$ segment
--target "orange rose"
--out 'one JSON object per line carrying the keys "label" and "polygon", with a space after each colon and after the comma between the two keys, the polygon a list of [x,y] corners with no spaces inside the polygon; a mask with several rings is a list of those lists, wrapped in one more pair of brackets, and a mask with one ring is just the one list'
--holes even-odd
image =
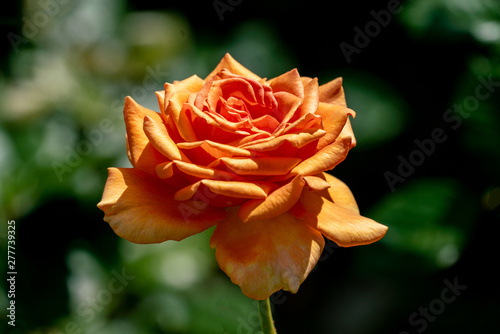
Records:
{"label": "orange rose", "polygon": [[126,98],[124,112],[127,135],[127,151],[133,168],[110,168],[102,199],[98,206],[105,214],[104,218],[119,236],[136,243],[156,243],[168,240],[180,240],[216,225],[210,244],[221,268],[247,296],[256,299],[265,299],[279,289],[295,292],[317,262],[324,246],[324,236],[345,247],[372,243],[385,235],[386,227],[360,215],[355,200],[347,186],[336,178],[324,172],[333,168],[345,158],[350,148],[356,145],[348,116],[355,113],[346,107],[341,77],[318,87],[317,78],[301,77],[295,69],[270,80],[258,77],[226,54],[214,71],[204,80],[195,75],[184,80],[165,84],[165,90],[157,93],[161,114],[138,105],[130,96]]}

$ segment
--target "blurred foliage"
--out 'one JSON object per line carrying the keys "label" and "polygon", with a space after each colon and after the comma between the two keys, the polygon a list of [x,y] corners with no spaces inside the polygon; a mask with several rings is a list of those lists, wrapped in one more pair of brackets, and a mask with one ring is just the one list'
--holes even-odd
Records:
{"label": "blurred foliage", "polygon": [[396,193],[392,193],[379,201],[372,209],[368,216],[377,221],[382,221],[392,227],[390,232],[381,242],[391,247],[396,252],[407,253],[413,253],[417,256],[421,256],[427,263],[430,271],[439,268],[448,267],[457,261],[465,245],[467,232],[471,229],[472,222],[476,214],[476,208],[471,197],[455,180],[442,178],[440,179],[421,179],[407,185]]}
{"label": "blurred foliage", "polygon": [[[389,226],[389,232],[378,244],[344,250],[328,245],[315,271],[307,278],[297,295],[279,292],[273,298],[277,328],[284,333],[357,333],[418,332],[409,321],[409,316],[441,295],[444,280],[458,277],[469,289],[427,328],[426,333],[498,333],[498,287],[494,279],[496,234],[500,231],[500,93],[500,16],[497,1],[424,0],[403,2],[401,11],[348,66],[338,46],[340,41],[353,41],[353,28],[374,20],[369,11],[386,7],[388,2],[345,4],[340,16],[331,17],[331,8],[295,3],[243,2],[226,12],[221,22],[210,1],[193,11],[194,3],[151,4],[146,1],[24,1],[11,13],[1,15],[8,52],[3,54],[0,78],[0,229],[5,232],[7,220],[16,220],[17,320],[13,333],[244,333],[256,332],[259,326],[255,303],[245,297],[218,268],[208,242],[213,229],[183,241],[151,245],[135,245],[118,238],[102,220],[102,213],[94,205],[100,200],[108,166],[128,167],[122,111],[124,97],[130,95],[142,105],[157,111],[156,92],[166,83],[193,75],[206,76],[226,51],[255,73],[271,78],[296,66],[303,75],[318,76],[321,84],[342,75],[348,104],[357,113],[353,126],[359,145],[333,172],[352,188],[363,214]],[[435,128],[442,128],[448,138],[391,192],[383,173],[398,170],[398,155],[407,156],[416,149],[415,139],[424,140]],[[479,102],[452,124],[443,118],[449,108],[470,102],[473,97]],[[479,100],[476,90],[482,79],[494,82],[490,97]],[[4,320],[8,299],[5,285],[0,288],[0,317]],[[6,254],[6,234],[0,231],[2,254]]]}

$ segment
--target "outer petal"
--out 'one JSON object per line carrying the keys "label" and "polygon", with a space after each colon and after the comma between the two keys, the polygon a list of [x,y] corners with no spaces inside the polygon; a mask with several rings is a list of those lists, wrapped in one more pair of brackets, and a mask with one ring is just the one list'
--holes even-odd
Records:
{"label": "outer petal", "polygon": [[164,90],[162,91],[156,91],[155,94],[157,98],[159,106],[161,112],[164,112],[165,108],[165,92]]}
{"label": "outer petal", "polygon": [[210,242],[212,248],[215,248],[215,255],[221,269],[230,277],[232,282],[240,286],[244,294],[251,298],[259,300],[266,299],[275,291],[282,289],[296,293],[299,287],[317,262],[324,246],[324,240],[321,234],[303,221],[299,220],[289,213],[282,214],[271,219],[245,223],[237,218],[237,208],[230,208],[228,212],[228,218],[218,223]]}
{"label": "outer petal", "polygon": [[299,201],[306,211],[305,217],[309,224],[321,232],[324,236],[338,244],[339,246],[346,247],[369,244],[381,239],[387,231],[387,227],[368,218],[359,215],[351,210],[336,204],[321,196],[316,192],[304,190]]}
{"label": "outer petal", "polygon": [[303,103],[300,109],[300,116],[308,113],[314,113],[318,107],[319,102],[319,98],[318,81],[316,77],[307,83],[304,87],[304,96]]}
{"label": "outer petal", "polygon": [[320,103],[318,108],[316,114],[320,116],[323,122],[324,129],[327,133],[319,140],[317,148],[319,150],[335,141],[338,136],[344,127],[348,119],[348,114],[349,110],[345,107],[338,104],[334,104]]}
{"label": "outer petal", "polygon": [[154,175],[157,173],[155,171],[156,165],[166,160],[149,142],[149,140],[143,130],[143,126],[144,118],[147,116],[156,121],[161,122],[160,114],[141,106],[130,97],[125,97],[124,116],[127,134],[127,149],[129,158],[133,166]]}
{"label": "outer petal", "polygon": [[206,80],[216,74],[220,71],[225,68],[229,70],[232,73],[253,79],[257,80],[261,80],[261,78],[246,68],[238,62],[228,53],[226,53],[222,60],[221,60],[217,66],[205,79]]}
{"label": "outer petal", "polygon": [[[350,189],[344,182],[337,178],[327,173],[322,173],[318,176],[327,181],[330,186],[326,191],[328,192],[329,198],[333,202],[359,215],[359,209],[355,199]],[[328,198],[328,196],[324,196],[321,194],[324,197]]]}
{"label": "outer petal", "polygon": [[180,240],[209,228],[225,216],[224,210],[210,207],[202,202],[176,202],[173,197],[175,190],[169,186],[141,171],[133,168],[110,168],[108,177],[101,202],[97,206],[105,212],[104,220],[108,222],[117,235],[134,243],[157,243],[169,240]]}
{"label": "outer petal", "polygon": [[175,81],[171,84],[175,90],[186,90],[192,93],[196,93],[197,92],[202,88],[204,84],[204,80],[200,78],[196,75],[192,75],[192,76],[180,81]]}
{"label": "outer petal", "polygon": [[346,107],[346,102],[344,92],[342,85],[343,79],[340,77],[320,86],[319,87],[319,98],[320,102],[333,103],[342,105]]}
{"label": "outer petal", "polygon": [[345,159],[351,146],[351,142],[352,138],[348,137],[339,137],[335,142],[323,148],[311,157],[302,162],[290,171],[290,174],[313,175],[332,169]]}
{"label": "outer petal", "polygon": [[342,130],[340,135],[338,136],[347,136],[351,138],[351,141],[350,148],[352,148],[356,146],[356,139],[352,129],[351,123],[349,118],[348,118],[344,127]]}
{"label": "outer petal", "polygon": [[292,94],[302,99],[304,98],[304,87],[301,79],[297,69],[293,69],[279,76],[268,81],[269,84],[275,93],[277,92],[284,91]]}

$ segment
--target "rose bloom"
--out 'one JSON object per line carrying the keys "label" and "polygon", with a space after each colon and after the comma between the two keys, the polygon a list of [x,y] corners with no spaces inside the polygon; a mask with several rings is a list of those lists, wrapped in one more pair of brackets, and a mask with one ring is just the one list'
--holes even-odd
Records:
{"label": "rose bloom", "polygon": [[316,78],[301,77],[296,69],[269,80],[257,76],[227,54],[205,80],[195,75],[183,80],[165,84],[164,91],[156,92],[160,113],[144,108],[128,96],[125,101],[124,113],[128,157],[134,168],[109,168],[109,174],[99,207],[105,214],[104,219],[119,236],[135,243],[157,243],[169,240],[180,240],[216,225],[210,243],[219,266],[248,297],[259,300],[267,298],[281,288],[295,293],[317,262],[323,250],[325,237],[344,247],[369,244],[383,237],[388,227],[360,215],[356,202],[350,190],[342,181],[327,173],[344,159],[356,142],[350,124],[349,115],[354,116],[355,112],[347,107],[340,77],[320,86]]}

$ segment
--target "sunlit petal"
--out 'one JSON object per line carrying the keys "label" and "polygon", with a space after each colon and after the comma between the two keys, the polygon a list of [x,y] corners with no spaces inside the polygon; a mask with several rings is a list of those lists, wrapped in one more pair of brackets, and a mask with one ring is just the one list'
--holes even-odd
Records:
{"label": "sunlit petal", "polygon": [[144,118],[147,116],[154,120],[161,122],[161,118],[159,114],[153,111],[143,107],[138,104],[130,97],[126,97],[124,109],[124,117],[127,135],[127,149],[129,158],[133,166],[154,175],[156,173],[155,169],[156,165],[166,160],[166,158],[162,155],[152,146],[143,129]]}
{"label": "sunlit petal", "polygon": [[154,120],[149,116],[145,116],[143,126],[144,132],[148,138],[151,144],[162,154],[166,157],[171,160],[182,160],[182,155],[178,148],[174,142],[170,137],[166,128],[162,122],[158,122]]}
{"label": "sunlit petal", "polygon": [[292,70],[287,72],[275,78],[269,80],[268,83],[271,87],[275,93],[283,91],[290,93],[302,99],[304,98],[304,88],[299,74],[296,68]]}
{"label": "sunlit petal", "polygon": [[180,81],[173,81],[172,85],[173,87],[172,88],[176,90],[185,90],[191,93],[196,93],[201,89],[204,84],[205,83],[203,79],[202,79],[196,75],[192,75],[192,76]]}
{"label": "sunlit petal", "polygon": [[168,240],[180,240],[209,228],[226,215],[223,209],[209,207],[204,202],[176,202],[173,197],[174,189],[138,169],[116,168],[110,168],[102,199],[98,206],[105,213],[104,220],[108,222],[117,235],[132,242],[139,243],[156,243]]}
{"label": "sunlit petal", "polygon": [[314,113],[318,107],[319,101],[319,96],[318,81],[316,77],[307,83],[304,87],[304,97],[303,102],[300,108],[300,116],[308,113]]}
{"label": "sunlit petal", "polygon": [[341,206],[354,212],[359,214],[358,206],[354,197],[350,189],[344,182],[328,173],[322,173],[318,175],[318,177],[325,180],[330,186],[327,190],[329,197],[327,196],[332,201],[337,204]]}
{"label": "sunlit petal", "polygon": [[227,52],[223,58],[216,67],[206,78],[207,79],[211,77],[220,71],[224,68],[228,70],[232,73],[246,77],[256,80],[260,80],[261,78],[243,66],[238,62]]}
{"label": "sunlit petal", "polygon": [[317,148],[319,150],[328,145],[334,142],[339,135],[348,120],[348,109],[340,104],[331,104],[320,102],[316,114],[320,116],[322,120],[323,124],[323,128],[326,132],[325,136],[324,136],[319,140]]}
{"label": "sunlit petal", "polygon": [[346,107],[346,102],[344,92],[342,85],[343,79],[340,77],[337,78],[327,83],[319,86],[319,102],[332,103],[339,104]]}
{"label": "sunlit petal", "polygon": [[346,247],[369,244],[381,239],[387,231],[387,227],[368,218],[359,215],[351,210],[332,202],[315,192],[304,190],[300,200],[306,211],[306,220],[326,237],[341,246]]}
{"label": "sunlit petal", "polygon": [[178,132],[184,140],[189,141],[196,141],[197,137],[193,128],[190,120],[186,112],[185,103],[190,94],[189,92],[185,91],[174,91],[170,96],[170,98],[166,104],[165,113],[171,117],[177,128]]}
{"label": "sunlit petal", "polygon": [[326,131],[319,129],[312,129],[293,134],[287,134],[276,137],[265,138],[248,143],[242,146],[242,148],[255,151],[262,152],[274,150],[278,148],[286,142],[290,144],[291,146],[296,148],[300,148],[313,141],[318,139],[324,135]]}
{"label": "sunlit petal", "polygon": [[288,172],[300,162],[300,159],[291,157],[257,157],[253,158],[221,158],[220,161],[222,162],[234,172],[240,175],[277,175],[288,174]]}
{"label": "sunlit petal", "polygon": [[313,175],[332,169],[337,165],[344,160],[351,146],[351,142],[352,138],[348,137],[337,138],[335,142],[325,147],[309,158],[303,161],[289,172],[292,174],[309,175]]}
{"label": "sunlit petal", "polygon": [[252,155],[252,154],[249,150],[215,142],[210,140],[203,140],[205,141],[200,141],[177,143],[178,147],[184,150],[188,150],[200,147],[201,148],[215,159],[223,157],[233,157],[231,156],[248,157]]}
{"label": "sunlit petal", "polygon": [[[202,185],[212,192],[199,197],[206,197],[214,199],[218,195],[236,198],[251,199],[260,199],[265,198],[272,188],[272,185],[264,182],[253,182],[231,181],[215,180],[207,179],[203,179],[186,187],[176,192],[175,197],[176,200],[185,200],[192,199],[193,197]],[[211,202],[217,201],[215,200]]]}

